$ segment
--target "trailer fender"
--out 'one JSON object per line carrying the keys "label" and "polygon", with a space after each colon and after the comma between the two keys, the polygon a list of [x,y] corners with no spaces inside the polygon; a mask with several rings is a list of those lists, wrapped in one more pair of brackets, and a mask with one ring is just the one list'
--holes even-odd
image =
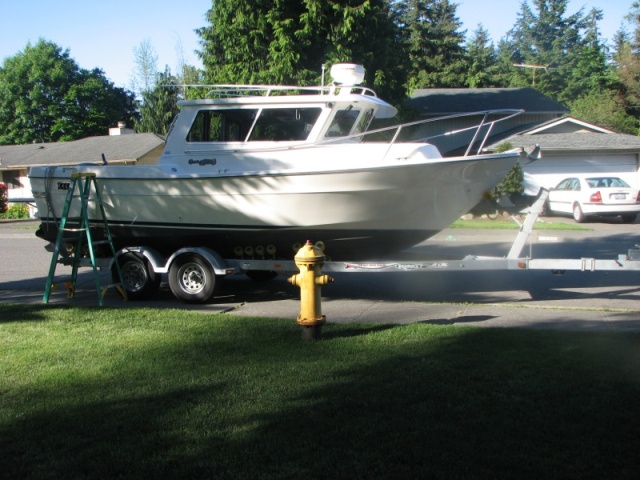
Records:
{"label": "trailer fender", "polygon": [[178,250],[172,254],[166,263],[164,273],[168,272],[170,266],[177,257],[186,253],[191,253],[200,255],[211,265],[215,274],[225,276],[236,272],[238,267],[232,266],[215,251],[206,247],[186,247]]}
{"label": "trailer fender", "polygon": [[[136,247],[127,247],[122,249],[116,253],[116,258],[118,258],[124,254],[132,252],[141,255],[147,259],[154,272],[160,274],[168,272],[168,263],[165,257],[163,256],[153,248],[141,246]],[[109,266],[111,268],[116,259],[112,259]]]}

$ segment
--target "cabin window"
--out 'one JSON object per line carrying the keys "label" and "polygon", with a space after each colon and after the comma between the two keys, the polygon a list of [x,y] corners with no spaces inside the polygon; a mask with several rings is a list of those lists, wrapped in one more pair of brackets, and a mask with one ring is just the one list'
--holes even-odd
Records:
{"label": "cabin window", "polygon": [[365,111],[363,115],[360,118],[353,133],[361,133],[367,130],[373,117],[374,109],[370,109]]}
{"label": "cabin window", "polygon": [[200,110],[195,119],[187,136],[187,142],[223,142],[244,141],[248,135],[257,113],[257,109],[232,109],[228,110]]}
{"label": "cabin window", "polygon": [[326,137],[333,137],[331,138],[346,136],[350,134],[355,123],[359,115],[360,111],[359,109],[354,109],[351,105],[348,108],[337,111],[328,129],[327,130]]}
{"label": "cabin window", "polygon": [[316,122],[321,112],[321,108],[274,108],[262,110],[249,137],[248,141],[299,141],[306,140],[309,134]]}

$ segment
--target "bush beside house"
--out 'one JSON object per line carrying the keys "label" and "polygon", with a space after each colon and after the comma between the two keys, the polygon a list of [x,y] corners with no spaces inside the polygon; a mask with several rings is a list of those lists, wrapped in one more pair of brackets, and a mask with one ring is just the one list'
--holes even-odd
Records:
{"label": "bush beside house", "polygon": [[7,211],[8,205],[8,191],[7,187],[4,183],[0,183],[0,214],[4,213]]}

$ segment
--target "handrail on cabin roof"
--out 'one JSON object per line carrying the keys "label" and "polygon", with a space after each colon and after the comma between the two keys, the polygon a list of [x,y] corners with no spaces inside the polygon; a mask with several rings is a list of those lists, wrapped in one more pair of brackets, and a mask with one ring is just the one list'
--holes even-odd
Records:
{"label": "handrail on cabin roof", "polygon": [[334,84],[326,86],[304,86],[282,85],[256,85],[242,84],[238,85],[226,84],[214,84],[210,85],[202,84],[174,84],[165,86],[172,87],[208,88],[210,89],[206,94],[205,98],[233,98],[247,96],[263,96],[286,95],[290,94],[305,95],[313,94],[320,95],[329,95],[346,88],[351,90],[352,93],[377,97],[377,94],[370,88],[359,85],[346,85]]}

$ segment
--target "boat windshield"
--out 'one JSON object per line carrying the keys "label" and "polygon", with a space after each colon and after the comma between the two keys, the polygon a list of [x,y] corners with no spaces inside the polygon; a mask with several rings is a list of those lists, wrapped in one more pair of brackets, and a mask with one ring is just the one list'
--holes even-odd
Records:
{"label": "boat windshield", "polygon": [[355,109],[351,106],[337,111],[331,123],[326,132],[325,136],[332,138],[346,136],[350,134],[357,119],[360,113],[360,109]]}
{"label": "boat windshield", "polygon": [[248,138],[249,141],[297,141],[306,140],[317,120],[321,112],[321,108],[317,107],[305,108],[281,108],[263,109],[260,114]]}
{"label": "boat windshield", "polygon": [[197,114],[187,136],[187,142],[223,142],[244,141],[248,134],[256,116],[258,111],[257,109],[230,109],[228,110],[200,110]]}
{"label": "boat windshield", "polygon": [[233,109],[200,110],[197,114],[187,136],[187,142],[232,142],[255,141],[301,141],[306,140],[317,120],[322,110],[320,107],[295,108]]}

